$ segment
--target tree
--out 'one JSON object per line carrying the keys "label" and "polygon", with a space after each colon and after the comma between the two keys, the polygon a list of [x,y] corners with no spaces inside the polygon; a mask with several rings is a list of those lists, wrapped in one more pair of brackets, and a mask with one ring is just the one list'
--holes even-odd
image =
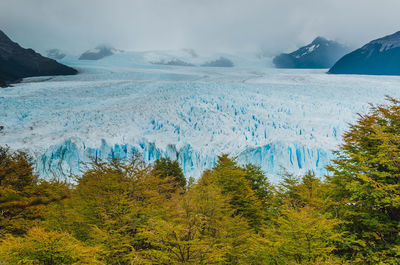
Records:
{"label": "tree", "polygon": [[70,199],[60,204],[54,204],[47,213],[46,225],[52,229],[65,229],[78,239],[89,244],[100,246],[102,250],[99,254],[107,264],[128,264],[132,261],[135,251],[148,247],[138,235],[138,230],[147,223],[149,218],[159,215],[164,215],[171,197],[172,184],[170,178],[161,179],[151,173],[151,167],[147,166],[140,160],[134,159],[130,161],[114,160],[110,162],[94,162],[89,170],[84,173],[82,177],[77,178],[77,182]]}
{"label": "tree", "polygon": [[226,228],[227,222],[225,220],[230,218],[228,211],[231,211],[226,200],[215,186],[205,186],[198,184],[181,198],[169,210],[167,216],[161,216],[157,218],[152,218],[148,226],[143,229],[141,235],[144,237],[151,247],[141,253],[144,258],[156,264],[180,264],[184,263],[197,264],[220,264],[224,259],[226,245],[224,240],[227,235]]}
{"label": "tree", "polygon": [[317,178],[313,172],[309,172],[301,177],[295,177],[291,175],[284,176],[283,181],[277,186],[275,198],[273,200],[273,205],[276,210],[271,220],[271,225],[264,227],[261,233],[267,246],[269,259],[268,264],[339,264],[339,259],[333,254],[336,249],[337,242],[342,242],[343,234],[337,229],[342,222],[333,216],[328,210],[327,201],[328,201],[327,190],[327,185]]}
{"label": "tree", "polygon": [[309,206],[296,208],[286,207],[282,209],[280,215],[274,220],[275,226],[266,230],[264,236],[266,243],[269,247],[269,251],[271,259],[270,264],[333,264],[331,260],[335,260],[333,253],[335,249],[335,242],[341,240],[342,234],[336,231],[336,227],[340,224],[339,220],[330,218],[326,215]]}
{"label": "tree", "polygon": [[283,204],[285,207],[289,207],[298,208],[308,206],[312,207],[322,212],[326,212],[327,205],[329,200],[328,193],[329,186],[324,183],[321,179],[316,176],[314,172],[310,171],[303,176],[298,178],[291,175],[287,175],[283,177],[283,181],[278,187],[277,195],[277,199],[281,205],[277,207],[282,207]]}
{"label": "tree", "polygon": [[82,264],[98,265],[105,264],[97,258],[99,249],[95,247],[90,247],[86,246],[74,238],[69,233],[48,232],[41,228],[36,227],[29,230],[24,237],[15,237],[11,235],[7,235],[0,243],[0,264],[8,265],[23,264],[41,264],[45,265],[62,264],[66,265],[71,264],[77,265]]}
{"label": "tree", "polygon": [[331,193],[334,201],[332,205],[333,211],[341,218],[346,221],[343,225],[343,230],[349,232],[349,242],[341,247],[341,252],[360,264],[397,264],[400,257],[399,247],[400,243],[399,229],[400,225],[400,101],[388,97],[389,105],[371,106],[370,114],[360,115],[357,123],[350,126],[349,130],[344,136],[344,142],[336,153],[337,157],[329,168],[332,175],[328,177],[328,181],[331,186]]}
{"label": "tree", "polygon": [[168,214],[151,220],[148,226],[143,229],[141,233],[151,247],[140,253],[141,260],[145,260],[153,264],[264,264],[255,262],[260,258],[258,253],[254,250],[257,236],[249,226],[246,219],[234,214],[235,210],[231,205],[229,196],[224,195],[221,187],[216,184],[210,172],[205,172],[198,182],[186,193],[178,198],[177,202],[168,210]]}
{"label": "tree", "polygon": [[168,177],[173,179],[177,184],[179,186],[182,188],[186,186],[186,179],[180,166],[177,160],[171,162],[170,158],[160,158],[155,161],[153,168],[153,173],[158,176],[162,178],[166,178]]}
{"label": "tree", "polygon": [[223,155],[218,158],[216,166],[209,172],[216,184],[222,188],[223,193],[230,197],[230,203],[235,210],[234,215],[240,215],[246,218],[252,228],[257,229],[265,222],[265,215],[263,211],[261,202],[257,197],[255,191],[252,189],[250,180],[245,177],[251,175],[242,168],[238,166],[236,162],[229,158],[228,155]]}
{"label": "tree", "polygon": [[268,179],[260,167],[252,164],[246,164],[243,168],[246,173],[245,177],[249,181],[251,189],[253,190],[255,194],[259,201],[263,204],[263,209],[264,207],[266,211],[271,206],[271,202],[273,197],[273,193],[272,186]]}
{"label": "tree", "polygon": [[33,174],[33,167],[30,156],[24,152],[20,151],[16,152],[12,152],[7,148],[0,148],[0,237],[7,233],[11,233],[15,235],[22,235],[31,227],[37,223],[41,218],[41,210],[47,205],[52,202],[61,200],[67,197],[69,192],[68,186],[64,183],[54,180],[49,181],[39,180],[37,176]]}

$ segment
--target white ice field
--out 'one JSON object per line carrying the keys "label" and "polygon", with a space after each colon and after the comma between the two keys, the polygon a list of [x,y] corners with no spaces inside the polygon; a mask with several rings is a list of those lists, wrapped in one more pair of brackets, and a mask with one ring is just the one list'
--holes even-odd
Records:
{"label": "white ice field", "polygon": [[79,61],[71,57],[63,62],[78,69],[80,74],[73,76],[46,78],[33,78],[9,88],[0,89],[0,125],[5,127],[0,133],[0,145],[7,145],[14,149],[26,149],[36,158],[36,171],[43,177],[60,176],[80,173],[86,163],[95,158],[107,159],[111,157],[127,158],[139,152],[146,162],[153,162],[157,157],[165,156],[178,160],[186,175],[198,177],[204,169],[212,168],[219,154],[226,153],[237,158],[240,163],[253,163],[260,166],[275,182],[284,171],[299,174],[311,169],[319,175],[326,174],[325,167],[333,157],[332,150],[336,149],[349,123],[357,119],[357,112],[366,112],[369,107],[368,103],[382,103],[386,95],[400,98],[400,77],[327,75],[325,70],[281,70],[268,67],[268,63],[251,56],[230,56],[235,64],[234,68],[224,68],[154,65],[149,62],[178,58],[200,65],[202,58],[190,58],[182,54],[125,52],[97,61]]}

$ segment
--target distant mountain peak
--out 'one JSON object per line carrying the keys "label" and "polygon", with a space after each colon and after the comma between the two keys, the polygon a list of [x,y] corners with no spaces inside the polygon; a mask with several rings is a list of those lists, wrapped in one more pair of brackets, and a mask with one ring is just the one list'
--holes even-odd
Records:
{"label": "distant mountain peak", "polygon": [[329,42],[329,40],[323,37],[319,36],[315,38],[312,42],[312,44],[317,44],[327,42]]}
{"label": "distant mountain peak", "polygon": [[47,57],[48,57],[55,60],[60,60],[66,57],[66,54],[62,51],[58,49],[50,49],[46,51],[46,53]]}
{"label": "distant mountain peak", "polygon": [[105,57],[110,56],[114,54],[122,52],[122,50],[118,50],[113,47],[109,45],[104,44],[100,44],[93,49],[87,51],[82,54],[79,58],[79,60],[99,60]]}
{"label": "distant mountain peak", "polygon": [[283,53],[275,57],[273,61],[276,67],[281,68],[328,68],[332,66],[338,59],[349,51],[347,47],[337,42],[329,40],[320,36],[316,38],[309,44],[300,48],[297,50],[289,54]]}

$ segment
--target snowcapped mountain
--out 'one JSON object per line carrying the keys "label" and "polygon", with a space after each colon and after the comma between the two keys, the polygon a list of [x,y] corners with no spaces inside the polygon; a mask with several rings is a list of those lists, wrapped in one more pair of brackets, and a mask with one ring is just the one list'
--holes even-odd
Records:
{"label": "snowcapped mountain", "polygon": [[311,68],[309,69],[318,68],[329,68],[340,58],[344,55],[349,52],[349,49],[343,45],[339,43],[334,41],[328,40],[322,37],[317,37],[312,43],[297,50],[293,52],[288,54],[284,53],[277,56],[273,59],[273,62],[277,68]]}
{"label": "snowcapped mountain", "polygon": [[48,57],[55,60],[60,60],[66,57],[66,53],[65,53],[62,51],[58,49],[49,49],[51,50],[47,50],[46,53],[47,57]]}
{"label": "snowcapped mountain", "polygon": [[329,71],[329,73],[336,74],[356,74],[379,75],[400,75],[400,31],[391,35],[375,40],[352,52],[346,55],[337,62]]}
{"label": "snowcapped mountain", "polygon": [[95,48],[87,51],[82,54],[79,58],[79,60],[99,60],[111,55],[122,52],[122,51],[116,49],[110,46],[104,45],[100,45]]}
{"label": "snowcapped mountain", "polygon": [[[150,52],[126,52],[110,56],[98,61],[73,60],[64,62],[80,70],[80,74],[73,76],[58,76],[46,81],[36,78],[28,79],[12,88],[2,89],[0,93],[0,125],[5,127],[0,133],[0,145],[9,145],[12,149],[26,148],[34,155],[37,172],[42,176],[65,176],[71,173],[79,174],[93,158],[130,157],[134,154],[140,154],[146,162],[153,162],[157,157],[166,156],[178,160],[187,176],[199,176],[204,169],[212,168],[219,154],[227,153],[237,157],[240,163],[252,162],[260,166],[275,182],[284,170],[297,174],[313,170],[320,176],[326,173],[325,167],[333,156],[332,152],[341,141],[341,136],[351,122],[357,118],[356,113],[367,111],[369,102],[383,102],[385,94],[399,98],[400,78],[394,77],[326,75],[323,70],[303,70],[269,69],[262,66],[264,62],[250,57],[238,55],[224,55],[235,63],[235,67],[226,68],[155,65],[147,61]],[[171,52],[152,52],[152,58],[172,58]],[[218,55],[206,57],[199,56],[192,59],[202,62],[222,56]],[[182,53],[182,59],[193,58]]]}
{"label": "snowcapped mountain", "polygon": [[202,64],[202,66],[209,67],[234,67],[234,63],[230,60],[227,58],[223,57],[219,57],[218,59]]}

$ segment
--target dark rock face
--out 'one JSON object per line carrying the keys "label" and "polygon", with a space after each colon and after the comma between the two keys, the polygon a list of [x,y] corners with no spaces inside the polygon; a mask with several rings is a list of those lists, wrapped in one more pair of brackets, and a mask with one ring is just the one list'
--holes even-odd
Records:
{"label": "dark rock face", "polygon": [[152,64],[163,65],[180,66],[194,66],[194,64],[188,63],[179,59],[173,59],[169,61],[164,61],[152,62]]}
{"label": "dark rock face", "polygon": [[51,49],[47,51],[46,52],[47,57],[48,57],[55,60],[60,60],[66,57],[66,56],[67,55],[58,49]]}
{"label": "dark rock face", "polygon": [[0,30],[0,85],[15,82],[17,82],[23,78],[27,77],[40,76],[69,75],[77,74],[77,70],[59,63],[52,59],[41,56],[40,54],[31,49],[25,49],[21,47],[16,43],[12,41]]}
{"label": "dark rock face", "polygon": [[99,60],[105,57],[110,56],[116,53],[117,51],[117,50],[111,47],[103,45],[101,45],[95,48],[95,49],[84,52],[79,58],[79,60]]}
{"label": "dark rock face", "polygon": [[233,67],[234,65],[232,61],[227,58],[223,57],[221,57],[218,59],[213,61],[207,62],[201,65],[201,66],[208,67]]}
{"label": "dark rock face", "polygon": [[329,73],[336,74],[353,74],[376,75],[400,75],[400,31],[393,34],[373,41],[354,51],[346,55],[337,62],[329,71]]}
{"label": "dark rock face", "polygon": [[7,87],[8,86],[6,82],[1,80],[0,81],[0,87],[3,88]]}
{"label": "dark rock face", "polygon": [[306,46],[302,47],[294,52],[287,54],[284,53],[277,56],[273,59],[273,62],[277,68],[307,68],[311,69],[326,68],[330,68],[337,60],[350,51],[348,48],[341,44],[334,41],[331,41],[321,37],[317,37],[312,43]]}

